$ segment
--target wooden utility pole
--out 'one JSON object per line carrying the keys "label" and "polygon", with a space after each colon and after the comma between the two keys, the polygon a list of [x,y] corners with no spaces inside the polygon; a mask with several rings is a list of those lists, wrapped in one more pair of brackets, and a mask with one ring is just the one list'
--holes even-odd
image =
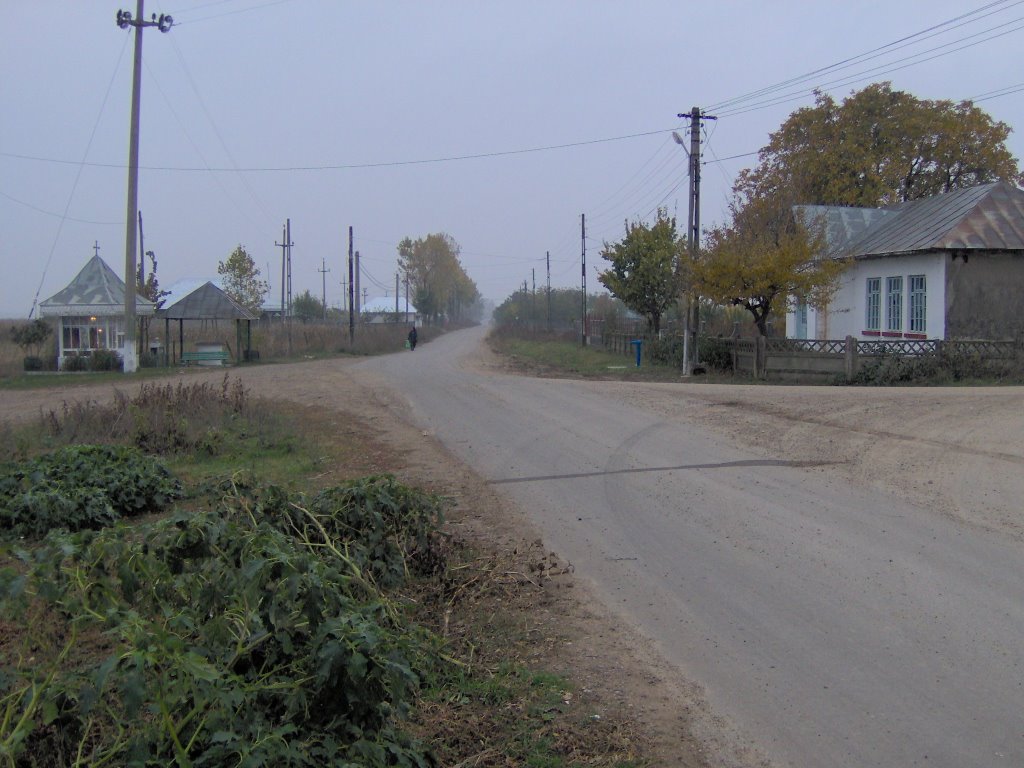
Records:
{"label": "wooden utility pole", "polygon": [[326,322],[327,316],[326,287],[326,274],[332,270],[325,268],[325,261],[322,256],[322,267],[318,270],[322,275],[322,300],[323,318]]}
{"label": "wooden utility pole", "polygon": [[399,274],[400,273],[396,272],[395,279],[395,307],[396,319],[399,312]]}
{"label": "wooden utility pole", "polygon": [[169,31],[173,23],[172,16],[163,14],[149,22],[143,19],[143,0],[137,0],[136,16],[133,20],[130,12],[118,10],[115,23],[122,29],[134,27],[135,31],[130,126],[128,172],[125,257],[125,281],[123,368],[125,373],[134,373],[138,367],[136,324],[136,291],[137,277],[135,257],[136,244],[135,229],[138,210],[138,172],[143,28],[154,26],[164,33]]}

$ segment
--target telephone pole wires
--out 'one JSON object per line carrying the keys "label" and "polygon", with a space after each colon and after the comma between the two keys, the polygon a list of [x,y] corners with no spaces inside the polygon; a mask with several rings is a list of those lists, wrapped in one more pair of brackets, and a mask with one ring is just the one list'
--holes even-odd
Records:
{"label": "telephone pole wires", "polygon": [[143,28],[156,27],[163,33],[168,32],[173,24],[171,15],[161,14],[158,19],[154,13],[151,21],[143,20],[143,0],[137,0],[136,16],[133,20],[131,12],[119,10],[116,16],[116,24],[123,29],[134,26],[135,32],[130,126],[125,257],[125,303],[123,365],[125,373],[134,373],[138,367],[138,358],[136,346],[136,291],[137,275],[135,258],[136,242],[136,219],[138,211],[138,178],[142,53]]}

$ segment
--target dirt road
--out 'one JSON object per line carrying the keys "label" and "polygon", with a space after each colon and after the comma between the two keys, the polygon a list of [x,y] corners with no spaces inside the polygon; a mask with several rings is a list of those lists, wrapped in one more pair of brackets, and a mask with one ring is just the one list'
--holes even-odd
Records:
{"label": "dirt road", "polygon": [[[622,619],[617,627],[598,606],[591,627],[609,641],[590,648],[590,675],[623,691],[660,733],[666,756],[694,730],[716,765],[1012,765],[1024,762],[1024,740],[1017,715],[1023,709],[1021,580],[1024,390],[1004,389],[864,389],[540,381],[510,377],[478,347],[479,333],[454,334],[408,354],[362,362],[334,361],[241,369],[237,372],[254,392],[323,407],[327,413],[357,412],[405,457],[409,479],[460,486],[466,508],[494,505],[502,514],[477,513],[478,523],[503,535],[528,535],[532,524],[552,547],[571,559],[590,594]],[[53,391],[0,394],[0,419],[22,417],[53,401]],[[490,490],[451,460],[434,436],[488,481]],[[68,392],[77,399],[108,397],[109,387]],[[500,506],[510,498],[530,519]],[[692,764],[691,751],[673,764]],[[219,378],[221,371],[188,375]],[[661,664],[643,675],[642,664]]]}

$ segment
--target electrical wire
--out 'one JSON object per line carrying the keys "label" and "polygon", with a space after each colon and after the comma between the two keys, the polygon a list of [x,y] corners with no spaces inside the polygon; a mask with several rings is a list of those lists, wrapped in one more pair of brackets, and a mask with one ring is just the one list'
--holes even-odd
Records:
{"label": "electrical wire", "polygon": [[68,214],[83,171],[86,165],[84,161],[90,150],[112,89],[126,49],[130,35],[125,35],[124,40],[90,135],[83,156],[83,162],[78,164],[78,169],[62,215],[43,269],[42,275],[33,300],[28,316],[30,320],[35,312],[41,290],[43,285],[65,222],[69,219]]}
{"label": "electrical wire", "polygon": [[0,191],[0,196],[39,213],[52,217],[58,218],[62,218],[68,221],[79,223],[102,226],[123,226],[124,222],[97,221],[77,218],[54,212],[43,209]]}
{"label": "electrical wire", "polygon": [[[980,20],[1018,5],[1024,0],[1019,0],[1004,8],[1008,0],[997,0],[970,12],[963,14],[860,54],[753,91],[709,105],[707,109],[711,111],[719,111],[739,105],[830,72],[839,71],[918,43],[924,40]],[[936,31],[948,27],[941,32]]]}

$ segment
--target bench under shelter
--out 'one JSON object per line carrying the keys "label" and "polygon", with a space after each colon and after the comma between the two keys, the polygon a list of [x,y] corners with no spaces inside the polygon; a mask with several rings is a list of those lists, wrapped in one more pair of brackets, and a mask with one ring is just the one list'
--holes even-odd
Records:
{"label": "bench under shelter", "polygon": [[[219,364],[226,360],[227,354],[219,350],[199,349],[189,352],[184,351],[184,325],[186,321],[196,322],[234,320],[236,333],[235,362],[252,359],[251,342],[251,323],[258,317],[237,302],[211,281],[197,284],[172,285],[168,303],[156,313],[157,318],[163,318],[165,325],[165,339],[170,339],[170,325],[172,320],[178,321],[178,348],[181,356],[173,362]],[[169,344],[164,346],[164,361],[166,365],[171,364]]]}

